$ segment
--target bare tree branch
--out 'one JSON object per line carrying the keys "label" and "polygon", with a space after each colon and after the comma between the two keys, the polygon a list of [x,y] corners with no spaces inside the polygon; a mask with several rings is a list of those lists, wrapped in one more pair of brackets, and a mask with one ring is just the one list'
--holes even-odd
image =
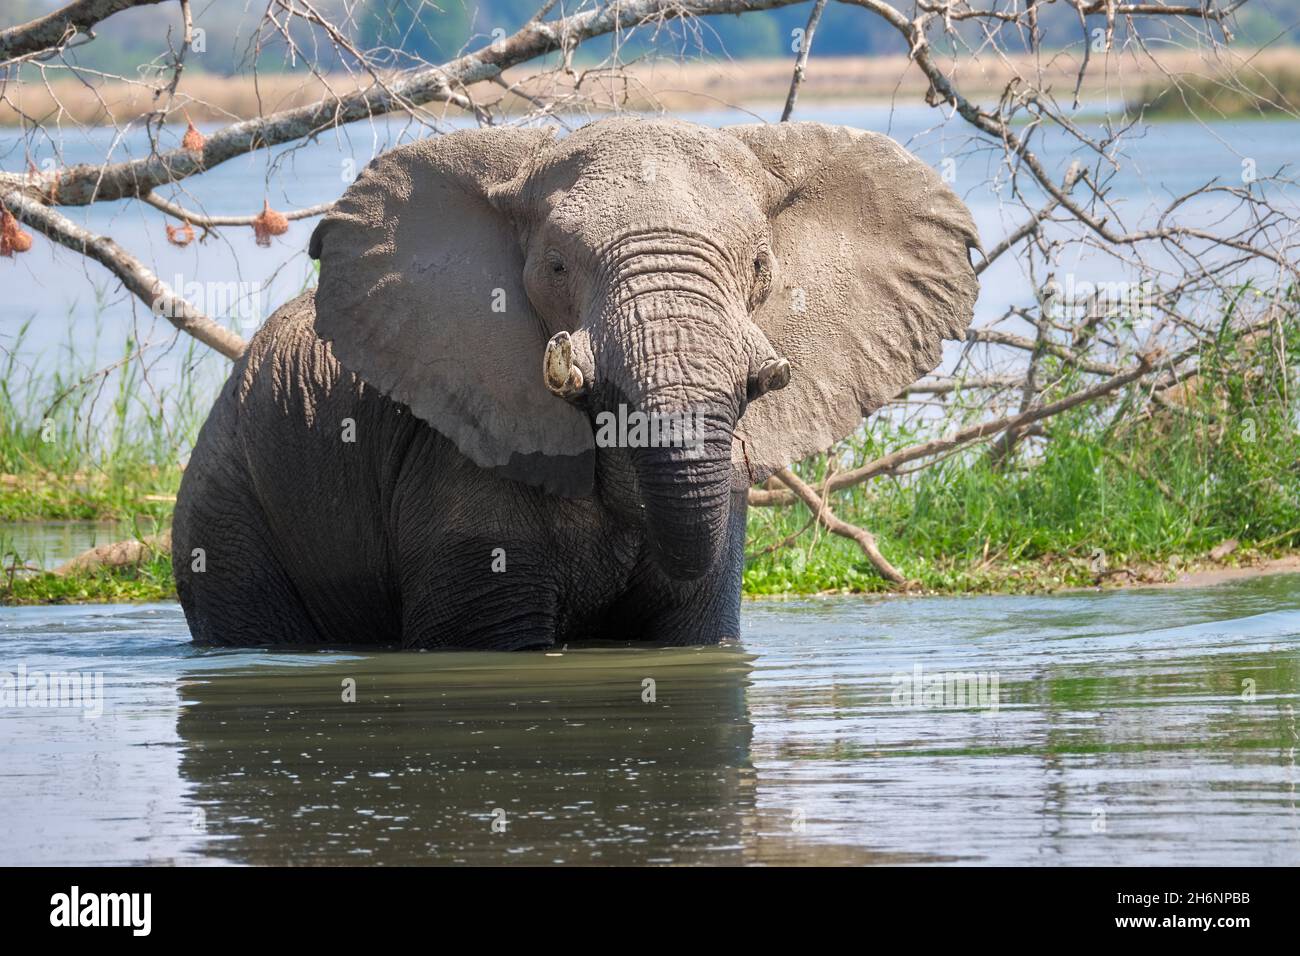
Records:
{"label": "bare tree branch", "polygon": [[17,58],[54,50],[63,46],[79,33],[86,33],[97,24],[115,13],[134,7],[153,5],[165,0],[75,0],[65,6],[35,20],[0,31],[0,65]]}
{"label": "bare tree branch", "polygon": [[794,495],[804,502],[820,524],[833,533],[856,542],[879,574],[888,581],[901,585],[906,583],[906,578],[891,565],[880,552],[874,537],[869,531],[844,521],[836,516],[830,509],[825,500],[788,468],[783,468],[774,475],[792,490]]}
{"label": "bare tree branch", "polygon": [[[1023,413],[978,423],[951,434],[902,449],[873,460],[860,467],[834,475],[827,489],[832,492],[853,486],[878,475],[894,472],[904,464],[941,453],[1013,427],[1019,428],[1053,416],[1111,393],[1137,380],[1150,371],[1156,356],[1142,356],[1136,366],[1090,388],[1072,394],[1055,402],[1030,409]],[[749,503],[754,506],[782,506],[794,503],[793,497],[780,491],[750,490]]]}
{"label": "bare tree branch", "polygon": [[[183,222],[208,229],[226,226],[252,226],[261,213],[246,215],[209,215],[195,212],[179,205],[165,200],[152,192],[141,197],[144,202]],[[334,206],[336,201],[331,201],[300,209],[282,213],[287,220],[292,221],[316,217],[327,214]]]}
{"label": "bare tree branch", "polygon": [[624,0],[551,22],[530,22],[507,39],[443,64],[422,69],[382,86],[377,84],[358,91],[230,125],[209,135],[201,152],[181,148],[135,160],[110,164],[80,164],[54,173],[27,175],[0,172],[0,190],[22,188],[48,204],[79,205],[139,196],[159,186],[195,175],[247,152],[310,138],[330,128],[437,101],[447,102],[459,96],[454,89],[497,78],[505,69],[563,48],[570,49],[587,40],[649,21],[716,13],[740,13],[790,5],[797,0],[698,0],[682,3],[675,0]]}
{"label": "bare tree branch", "polygon": [[827,0],[817,0],[811,12],[801,40],[799,53],[793,73],[790,87],[780,121],[787,122],[793,113],[797,98],[799,87],[804,78],[815,32],[825,7]]}
{"label": "bare tree branch", "polygon": [[240,336],[209,318],[177,294],[141,262],[110,238],[94,235],[57,212],[18,192],[0,196],[0,202],[18,218],[59,244],[99,262],[122,281],[123,285],[156,313],[165,316],[175,327],[230,358],[238,358],[243,352],[247,344]]}

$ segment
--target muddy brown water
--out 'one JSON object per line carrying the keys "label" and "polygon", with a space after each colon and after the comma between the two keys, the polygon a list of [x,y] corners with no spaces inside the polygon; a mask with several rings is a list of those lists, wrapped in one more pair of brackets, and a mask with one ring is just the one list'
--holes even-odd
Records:
{"label": "muddy brown water", "polygon": [[[0,713],[0,864],[227,863],[572,863],[1293,864],[1300,858],[1296,707],[1300,686],[1300,576],[1278,576],[1201,589],[1021,597],[808,600],[746,603],[741,643],[708,649],[602,647],[515,654],[216,651],[193,649],[175,605],[0,608],[0,690],[11,690]],[[58,708],[34,692],[51,673],[87,675],[80,698],[65,684]]]}

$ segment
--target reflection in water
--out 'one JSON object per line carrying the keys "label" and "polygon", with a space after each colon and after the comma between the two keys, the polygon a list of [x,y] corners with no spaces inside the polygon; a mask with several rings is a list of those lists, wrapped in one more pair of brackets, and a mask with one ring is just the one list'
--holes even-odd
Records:
{"label": "reflection in water", "polygon": [[[610,649],[561,654],[385,654],[319,663],[298,657],[270,665],[216,671],[184,680],[178,729],[182,744],[180,769],[217,840],[204,847],[212,855],[260,863],[380,861],[391,863],[464,862],[484,863],[737,862],[754,813],[754,775],[748,758],[752,731],[743,697],[751,660],[737,648],[669,650],[652,654]],[[343,700],[355,680],[355,703]]]}
{"label": "reflection in water", "polygon": [[[871,863],[875,862],[1208,864],[1297,862],[1300,845],[1296,753],[1300,740],[1300,577],[1280,577],[1203,590],[956,599],[816,600],[746,604],[743,645],[708,649],[588,648],[556,654],[285,653],[195,650],[176,606],[0,609],[0,669],[104,671],[105,715],[95,722],[69,710],[0,709],[0,863],[161,862],[258,863]],[[895,690],[920,671],[996,675],[997,708],[896,699]]]}

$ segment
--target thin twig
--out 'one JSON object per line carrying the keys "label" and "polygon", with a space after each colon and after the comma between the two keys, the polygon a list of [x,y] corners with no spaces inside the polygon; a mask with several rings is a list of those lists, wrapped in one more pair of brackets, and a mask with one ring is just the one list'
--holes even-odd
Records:
{"label": "thin twig", "polygon": [[788,468],[784,468],[774,473],[776,477],[789,488],[809,509],[821,525],[831,532],[856,542],[873,566],[882,577],[896,584],[903,585],[907,583],[906,578],[894,568],[880,552],[873,535],[865,529],[851,524],[837,517],[830,509],[825,500]]}
{"label": "thin twig", "polygon": [[[877,475],[892,472],[902,465],[996,434],[1010,427],[1020,427],[1053,416],[1111,393],[1137,380],[1151,371],[1155,356],[1142,356],[1136,366],[1091,388],[1074,393],[1058,401],[1031,409],[1018,415],[1008,416],[972,425],[945,436],[907,447],[873,460],[858,468],[838,474],[830,483],[830,490],[835,491],[856,485]],[[751,489],[748,502],[752,506],[781,506],[793,503],[793,498],[783,492]]]}
{"label": "thin twig", "polygon": [[[152,193],[139,197],[146,203],[184,222],[204,228],[213,228],[225,226],[250,226],[262,214],[215,216],[194,212],[179,205],[165,200]],[[287,220],[293,221],[325,215],[334,207],[336,201],[330,201],[301,209],[282,213]]]}
{"label": "thin twig", "polygon": [[232,359],[240,356],[248,344],[239,335],[212,320],[179,295],[146,266],[110,238],[93,234],[55,211],[15,191],[2,197],[2,203],[20,220],[27,223],[53,241],[100,263],[121,280],[126,288],[149,306],[154,313],[165,316],[175,327]]}
{"label": "thin twig", "polygon": [[817,0],[811,12],[800,44],[800,48],[794,69],[788,94],[780,121],[785,122],[789,121],[795,106],[800,86],[804,78],[815,32],[826,4],[827,0]]}

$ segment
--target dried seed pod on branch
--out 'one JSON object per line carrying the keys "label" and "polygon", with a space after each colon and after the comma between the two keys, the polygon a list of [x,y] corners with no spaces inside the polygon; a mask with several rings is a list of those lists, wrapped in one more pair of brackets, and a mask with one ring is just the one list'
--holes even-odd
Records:
{"label": "dried seed pod on branch", "polygon": [[195,234],[193,229],[189,222],[183,222],[180,226],[166,225],[166,230],[168,242],[175,246],[184,248],[193,242],[195,238]]}
{"label": "dried seed pod on branch", "polygon": [[16,253],[23,253],[30,250],[32,243],[32,236],[21,228],[16,218],[11,214],[7,208],[0,207],[0,256],[11,257]]}
{"label": "dried seed pod on branch", "polygon": [[282,235],[288,231],[288,220],[284,214],[270,208],[268,200],[264,200],[263,210],[252,221],[257,245],[267,247],[271,246],[271,237]]}

